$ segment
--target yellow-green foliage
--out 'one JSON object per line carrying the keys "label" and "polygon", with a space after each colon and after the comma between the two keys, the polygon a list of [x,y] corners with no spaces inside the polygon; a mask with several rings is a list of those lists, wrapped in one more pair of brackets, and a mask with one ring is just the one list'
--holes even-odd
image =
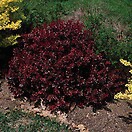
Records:
{"label": "yellow-green foliage", "polygon": [[14,45],[18,43],[17,42],[16,39],[20,37],[19,35],[9,35],[11,36],[4,38],[0,43],[1,48],[2,47],[6,47],[10,45]]}
{"label": "yellow-green foliage", "polygon": [[11,32],[12,30],[16,30],[20,28],[21,26],[21,24],[22,20],[16,20],[14,16],[14,15],[18,13],[19,9],[19,7],[17,5],[18,3],[22,1],[23,0],[1,0],[0,3],[0,47],[6,47],[10,45],[13,45],[17,43],[16,38],[20,37],[18,36],[20,35],[12,35]]}
{"label": "yellow-green foliage", "polygon": [[[115,95],[116,100],[117,98],[124,99],[132,100],[132,77],[131,75],[131,78],[128,79],[128,84],[124,85],[129,88],[128,89],[128,90],[125,91],[125,93],[121,93],[121,92]],[[129,62],[125,60],[121,59],[120,58],[120,62],[126,66],[129,66],[131,69],[129,72],[131,73],[132,76],[132,73],[132,63]]]}

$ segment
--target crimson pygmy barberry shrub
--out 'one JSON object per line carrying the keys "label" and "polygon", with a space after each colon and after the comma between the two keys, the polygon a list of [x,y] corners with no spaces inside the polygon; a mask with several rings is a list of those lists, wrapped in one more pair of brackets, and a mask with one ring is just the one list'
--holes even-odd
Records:
{"label": "crimson pygmy barberry shrub", "polygon": [[97,55],[94,52],[94,43],[91,37],[91,32],[85,29],[82,23],[78,22],[68,21],[67,22],[59,20],[48,25],[44,24],[41,28],[35,28],[31,33],[23,35],[23,43],[17,48],[13,52],[14,56],[11,60],[9,66],[8,80],[11,90],[16,97],[25,96],[32,100],[37,101],[43,99],[44,103],[52,110],[57,108],[64,109],[68,109],[71,103],[76,103],[76,105],[81,107],[87,104],[90,104],[94,106],[98,106],[103,104],[107,101],[113,99],[115,94],[120,91],[124,83],[124,78],[121,78],[120,73],[116,70],[111,69],[111,63],[105,59],[104,55],[101,54]]}

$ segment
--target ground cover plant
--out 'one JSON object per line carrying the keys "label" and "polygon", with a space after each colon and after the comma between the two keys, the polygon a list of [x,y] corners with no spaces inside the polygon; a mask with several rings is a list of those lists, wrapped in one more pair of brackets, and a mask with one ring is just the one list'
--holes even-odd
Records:
{"label": "ground cover plant", "polygon": [[52,21],[53,21],[57,20],[66,15],[70,14],[75,8],[73,5],[74,3],[73,1],[71,5],[71,1],[67,0],[61,1],[63,0],[47,0],[49,1],[45,0],[32,0],[28,1],[24,0],[21,4],[21,7],[26,17],[25,21],[24,22],[25,26],[28,28],[29,25],[33,27],[39,26],[40,25],[44,23],[44,22],[49,23]]}
{"label": "ground cover plant", "polygon": [[128,0],[119,1],[121,0],[114,1],[114,0],[109,1],[105,0],[91,0],[89,1],[84,1],[85,5],[84,6],[86,7],[82,7],[86,13],[84,19],[84,21],[88,28],[91,28],[94,34],[95,41],[97,49],[96,52],[98,53],[102,51],[106,53],[108,58],[110,59],[113,65],[118,66],[119,59],[121,58],[125,59],[129,61],[132,61],[132,51],[131,30],[131,2]]}
{"label": "ground cover plant", "polygon": [[0,112],[0,131],[3,132],[16,132],[14,131],[23,132],[25,131],[30,132],[34,132],[32,131],[37,132],[37,131],[42,132],[60,132],[65,131],[63,132],[68,132],[71,130],[68,130],[67,126],[66,126],[63,124],[61,125],[54,120],[53,120],[39,116],[40,115],[34,115],[30,113],[26,113],[19,110],[13,110],[9,112],[8,112],[5,114],[4,114]]}
{"label": "ground cover plant", "polygon": [[125,83],[126,79],[119,70],[114,70],[110,62],[106,59],[104,54],[101,53],[97,55],[94,52],[94,42],[92,38],[90,30],[86,30],[83,24],[79,22],[75,22],[71,20],[67,21],[67,22],[59,20],[48,25],[46,24],[39,28],[35,28],[31,33],[23,35],[23,39],[22,43],[19,48],[14,49],[13,57],[9,64],[9,70],[7,78],[11,90],[16,97],[25,96],[34,101],[39,101],[43,99],[45,104],[52,110],[59,109],[67,110],[73,102],[76,103],[77,106],[82,107],[87,104],[88,105],[90,104],[96,107],[100,106],[106,102],[112,100],[117,92],[124,89],[123,87]]}

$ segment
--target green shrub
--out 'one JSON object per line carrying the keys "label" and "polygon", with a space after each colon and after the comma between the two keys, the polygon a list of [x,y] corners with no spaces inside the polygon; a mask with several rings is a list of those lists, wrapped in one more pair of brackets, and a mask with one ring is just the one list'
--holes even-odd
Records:
{"label": "green shrub", "polygon": [[58,20],[57,19],[62,17],[70,13],[70,11],[74,9],[72,4],[68,3],[70,2],[66,0],[39,0],[35,1],[37,0],[32,0],[28,1],[24,0],[21,5],[23,9],[24,13],[26,17],[25,23],[28,27],[28,25],[33,25],[33,27],[39,26],[40,25],[45,22],[48,23],[49,23],[54,20]]}
{"label": "green shrub", "polygon": [[97,55],[99,52],[104,52],[106,53],[108,57],[114,65],[118,63],[120,58],[123,58],[129,60],[127,61],[132,61],[132,50],[131,31],[130,33],[131,27],[131,10],[129,2],[125,0],[121,1],[115,1],[111,0],[111,1],[98,0],[96,0],[90,1],[89,2],[85,1],[83,6],[85,13],[84,21],[86,26],[92,30],[95,40],[96,47],[96,51]]}
{"label": "green shrub", "polygon": [[118,63],[120,58],[124,58],[130,60],[128,61],[132,61],[132,43],[131,45],[130,40],[127,40],[127,42],[119,41],[116,39],[116,32],[111,28],[106,28],[105,26],[101,25],[93,25],[92,31],[94,32],[94,36],[96,47],[96,52],[97,54],[101,52],[105,52],[105,53],[110,60],[114,65]]}

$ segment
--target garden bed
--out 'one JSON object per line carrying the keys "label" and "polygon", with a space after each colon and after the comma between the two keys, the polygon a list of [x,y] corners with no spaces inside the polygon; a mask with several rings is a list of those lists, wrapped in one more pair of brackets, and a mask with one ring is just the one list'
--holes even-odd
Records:
{"label": "garden bed", "polygon": [[[29,2],[25,0],[11,3],[9,0],[3,0],[0,9],[3,16],[1,17],[2,21],[0,24],[0,36],[1,40],[0,45],[0,59],[1,63],[0,68],[0,131],[4,132],[5,131],[28,131],[64,132],[74,131],[87,132],[131,132],[132,126],[132,81],[129,72],[132,74],[132,66],[131,15],[131,5],[132,3],[127,0],[120,1],[95,0],[90,1],[84,0],[79,0],[75,1],[69,0],[52,0],[48,1],[44,0],[33,0]],[[114,98],[121,98],[125,100],[115,100]],[[42,29],[38,27],[42,25]],[[7,79],[2,79],[4,77]]]}
{"label": "garden bed", "polygon": [[[94,113],[92,107],[85,107],[84,109],[76,108],[68,113],[66,119],[72,129],[72,131],[74,131],[76,132],[83,129],[84,126],[85,129],[89,130],[89,132],[131,132],[132,124],[132,101],[122,100],[115,100],[115,103],[108,103],[107,109],[98,110],[96,113]],[[20,100],[13,100],[13,97],[8,88],[7,82],[5,80],[1,80],[2,82],[1,86],[0,99],[0,112],[5,113],[7,113],[15,109],[21,109],[21,105],[22,105]],[[78,125],[83,126],[82,128],[81,126],[79,130]],[[26,102],[25,104],[25,108],[27,106]],[[28,122],[27,120],[26,122]]]}

